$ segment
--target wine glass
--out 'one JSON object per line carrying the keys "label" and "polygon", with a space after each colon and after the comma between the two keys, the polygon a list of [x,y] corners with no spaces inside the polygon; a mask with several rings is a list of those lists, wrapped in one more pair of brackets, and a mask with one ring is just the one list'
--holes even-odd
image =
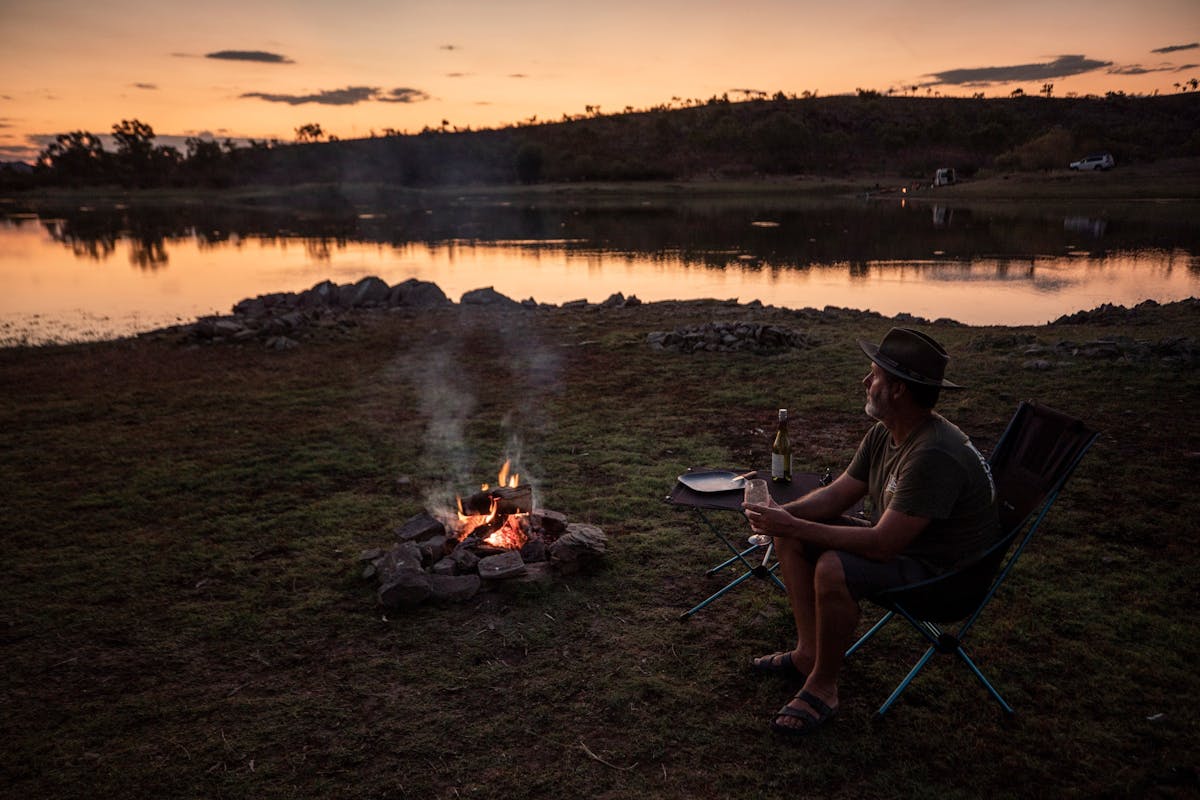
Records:
{"label": "wine glass", "polygon": [[[767,481],[763,479],[747,479],[744,484],[744,502],[748,504],[766,506],[770,504],[770,496]],[[750,544],[756,546],[764,546],[771,542],[771,537],[764,534],[753,534],[747,539]]]}

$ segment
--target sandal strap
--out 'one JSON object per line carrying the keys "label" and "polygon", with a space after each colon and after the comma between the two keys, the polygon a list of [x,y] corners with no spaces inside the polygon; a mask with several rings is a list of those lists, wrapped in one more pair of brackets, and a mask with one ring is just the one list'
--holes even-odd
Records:
{"label": "sandal strap", "polygon": [[774,671],[783,669],[784,665],[781,656],[785,656],[790,659],[790,652],[777,652],[754,659],[754,665],[757,669]]}
{"label": "sandal strap", "polygon": [[832,715],[835,711],[819,698],[810,692],[802,690],[792,699],[802,701],[808,704],[823,719]]}
{"label": "sandal strap", "polygon": [[816,724],[820,721],[812,712],[807,709],[800,709],[789,705],[785,705],[777,712],[776,717],[791,717],[799,719],[804,723],[803,727],[808,727]]}

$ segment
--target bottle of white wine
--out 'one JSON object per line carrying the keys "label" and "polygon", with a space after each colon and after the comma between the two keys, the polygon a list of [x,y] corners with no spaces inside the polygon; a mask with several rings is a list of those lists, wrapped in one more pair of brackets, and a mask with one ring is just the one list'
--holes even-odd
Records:
{"label": "bottle of white wine", "polygon": [[771,476],[773,481],[780,482],[790,482],[792,474],[792,466],[791,451],[787,427],[787,410],[780,408],[778,414],[778,426],[772,448],[771,465]]}

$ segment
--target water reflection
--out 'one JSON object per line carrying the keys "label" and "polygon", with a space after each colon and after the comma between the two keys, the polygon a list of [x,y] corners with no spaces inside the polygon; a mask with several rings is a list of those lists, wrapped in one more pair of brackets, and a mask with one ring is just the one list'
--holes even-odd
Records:
{"label": "water reflection", "polygon": [[329,216],[207,206],[182,208],[153,207],[71,210],[43,222],[49,235],[79,254],[102,259],[112,254],[117,238],[128,237],[146,252],[137,263],[162,267],[168,242],[193,240],[203,247],[229,242],[231,238],[276,240],[303,238],[318,259],[326,250],[353,241],[398,245],[420,242],[430,245],[456,241],[521,243],[527,246],[650,254],[666,251],[679,254],[686,260],[724,267],[739,257],[798,267],[813,264],[925,258],[934,252],[949,257],[1054,255],[1083,247],[1094,256],[1165,245],[1195,253],[1200,247],[1200,226],[1186,214],[1113,222],[1103,217],[1007,206],[983,211],[973,208],[874,201],[803,206],[700,203],[641,204],[625,207],[464,203]]}
{"label": "water reflection", "polygon": [[[412,277],[435,281],[451,296],[489,284],[509,296],[556,303],[585,298],[598,301],[618,291],[652,300],[705,297],[753,299],[790,307],[840,305],[983,324],[1036,323],[1105,302],[1130,303],[1149,298],[1165,301],[1200,293],[1200,223],[1192,211],[1154,206],[1063,208],[1000,204],[993,207],[866,201],[823,203],[720,200],[517,204],[476,199],[442,205],[360,209],[334,214],[216,206],[73,208],[39,218],[14,214],[0,229],[0,272],[7,290],[0,304],[2,319],[75,312],[117,319],[111,326],[122,333],[204,313],[225,313],[236,300],[264,292],[301,290],[326,277],[344,283],[374,273],[392,283]],[[141,280],[134,280],[109,268],[122,250]],[[87,262],[103,271],[89,276]]]}

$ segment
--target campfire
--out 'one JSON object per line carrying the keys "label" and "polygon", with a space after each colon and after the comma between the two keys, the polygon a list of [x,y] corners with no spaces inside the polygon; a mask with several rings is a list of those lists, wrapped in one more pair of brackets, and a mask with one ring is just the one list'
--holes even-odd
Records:
{"label": "campfire", "polygon": [[493,489],[486,483],[481,484],[480,491],[470,495],[465,502],[461,496],[456,496],[457,516],[456,539],[460,541],[472,537],[491,547],[506,550],[520,549],[529,541],[531,528],[530,514],[533,510],[532,485],[521,485],[519,473],[511,473],[511,460],[506,459],[499,472],[497,488]]}
{"label": "campfire", "polygon": [[494,488],[488,482],[466,497],[456,495],[453,507],[421,512],[395,530],[395,545],[363,551],[359,558],[365,565],[362,577],[378,581],[378,599],[386,608],[407,608],[429,601],[467,601],[479,591],[509,583],[546,582],[557,576],[574,574],[601,559],[606,549],[606,536],[596,525],[569,522],[564,514],[535,506],[533,487],[512,470],[511,460],[504,461]]}

